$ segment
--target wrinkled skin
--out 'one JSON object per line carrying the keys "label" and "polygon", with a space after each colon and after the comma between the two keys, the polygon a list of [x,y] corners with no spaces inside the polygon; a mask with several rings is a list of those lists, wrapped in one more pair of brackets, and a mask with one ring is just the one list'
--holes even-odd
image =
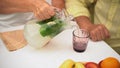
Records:
{"label": "wrinkled skin", "polygon": [[8,14],[22,12],[33,12],[36,18],[40,20],[48,19],[49,18],[53,16],[54,14],[55,16],[55,12],[53,6],[49,5],[45,0],[0,0],[0,14]]}
{"label": "wrinkled skin", "polygon": [[89,18],[85,16],[78,16],[80,17],[76,17],[75,19],[80,27],[81,29],[85,29],[89,31],[91,40],[96,41],[100,41],[106,39],[110,37],[110,34],[107,28],[102,24],[92,24]]}

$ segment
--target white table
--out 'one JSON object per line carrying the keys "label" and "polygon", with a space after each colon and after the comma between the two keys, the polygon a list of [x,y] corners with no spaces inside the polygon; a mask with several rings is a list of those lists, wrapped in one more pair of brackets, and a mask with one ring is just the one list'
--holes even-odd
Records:
{"label": "white table", "polygon": [[0,41],[0,68],[58,68],[61,64],[62,63],[67,59],[71,59],[77,62],[78,61],[92,61],[98,63],[103,59],[107,57],[114,57],[120,60],[120,55],[119,55],[111,48],[104,42],[103,41],[97,42],[93,42],[90,40],[88,44],[88,46],[85,52],[81,53],[75,52],[72,47],[72,30],[70,29],[68,30],[66,30],[61,33],[51,40],[49,44],[44,47],[40,49],[35,49],[32,47],[28,45],[23,48],[13,52],[9,52],[6,48],[1,40]]}

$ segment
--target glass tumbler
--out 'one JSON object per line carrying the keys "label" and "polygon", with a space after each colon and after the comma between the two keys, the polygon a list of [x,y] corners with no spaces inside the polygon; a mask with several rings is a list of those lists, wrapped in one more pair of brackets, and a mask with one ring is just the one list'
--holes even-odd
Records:
{"label": "glass tumbler", "polygon": [[73,49],[77,52],[84,52],[86,49],[88,44],[89,38],[89,32],[87,30],[81,29],[76,29],[74,30],[73,31]]}

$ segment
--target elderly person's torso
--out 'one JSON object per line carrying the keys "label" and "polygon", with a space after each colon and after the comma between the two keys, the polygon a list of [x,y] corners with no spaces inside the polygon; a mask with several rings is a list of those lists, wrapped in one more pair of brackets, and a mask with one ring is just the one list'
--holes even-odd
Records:
{"label": "elderly person's torso", "polygon": [[120,26],[119,28],[120,24],[120,0],[98,0],[95,7],[95,18],[94,16],[95,20],[94,18],[94,23],[100,24],[104,24],[109,30],[111,34],[111,38],[113,39],[114,38],[120,38]]}

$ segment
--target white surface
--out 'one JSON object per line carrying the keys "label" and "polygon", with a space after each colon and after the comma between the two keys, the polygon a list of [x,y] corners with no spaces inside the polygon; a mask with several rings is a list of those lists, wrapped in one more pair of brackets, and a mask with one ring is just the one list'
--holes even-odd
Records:
{"label": "white surface", "polygon": [[72,30],[68,29],[70,30],[66,30],[61,33],[57,36],[50,41],[52,42],[50,42],[44,47],[40,49],[35,49],[31,47],[28,45],[23,48],[13,52],[9,52],[5,47],[1,40],[0,41],[0,68],[58,68],[61,64],[62,63],[67,59],[71,59],[75,61],[93,61],[98,63],[98,62],[107,57],[111,57],[110,56],[117,58],[120,62],[120,55],[119,55],[113,50],[104,42],[103,41],[97,42],[95,42],[89,41],[88,46],[85,52],[81,53],[79,53],[75,52],[72,48]]}

